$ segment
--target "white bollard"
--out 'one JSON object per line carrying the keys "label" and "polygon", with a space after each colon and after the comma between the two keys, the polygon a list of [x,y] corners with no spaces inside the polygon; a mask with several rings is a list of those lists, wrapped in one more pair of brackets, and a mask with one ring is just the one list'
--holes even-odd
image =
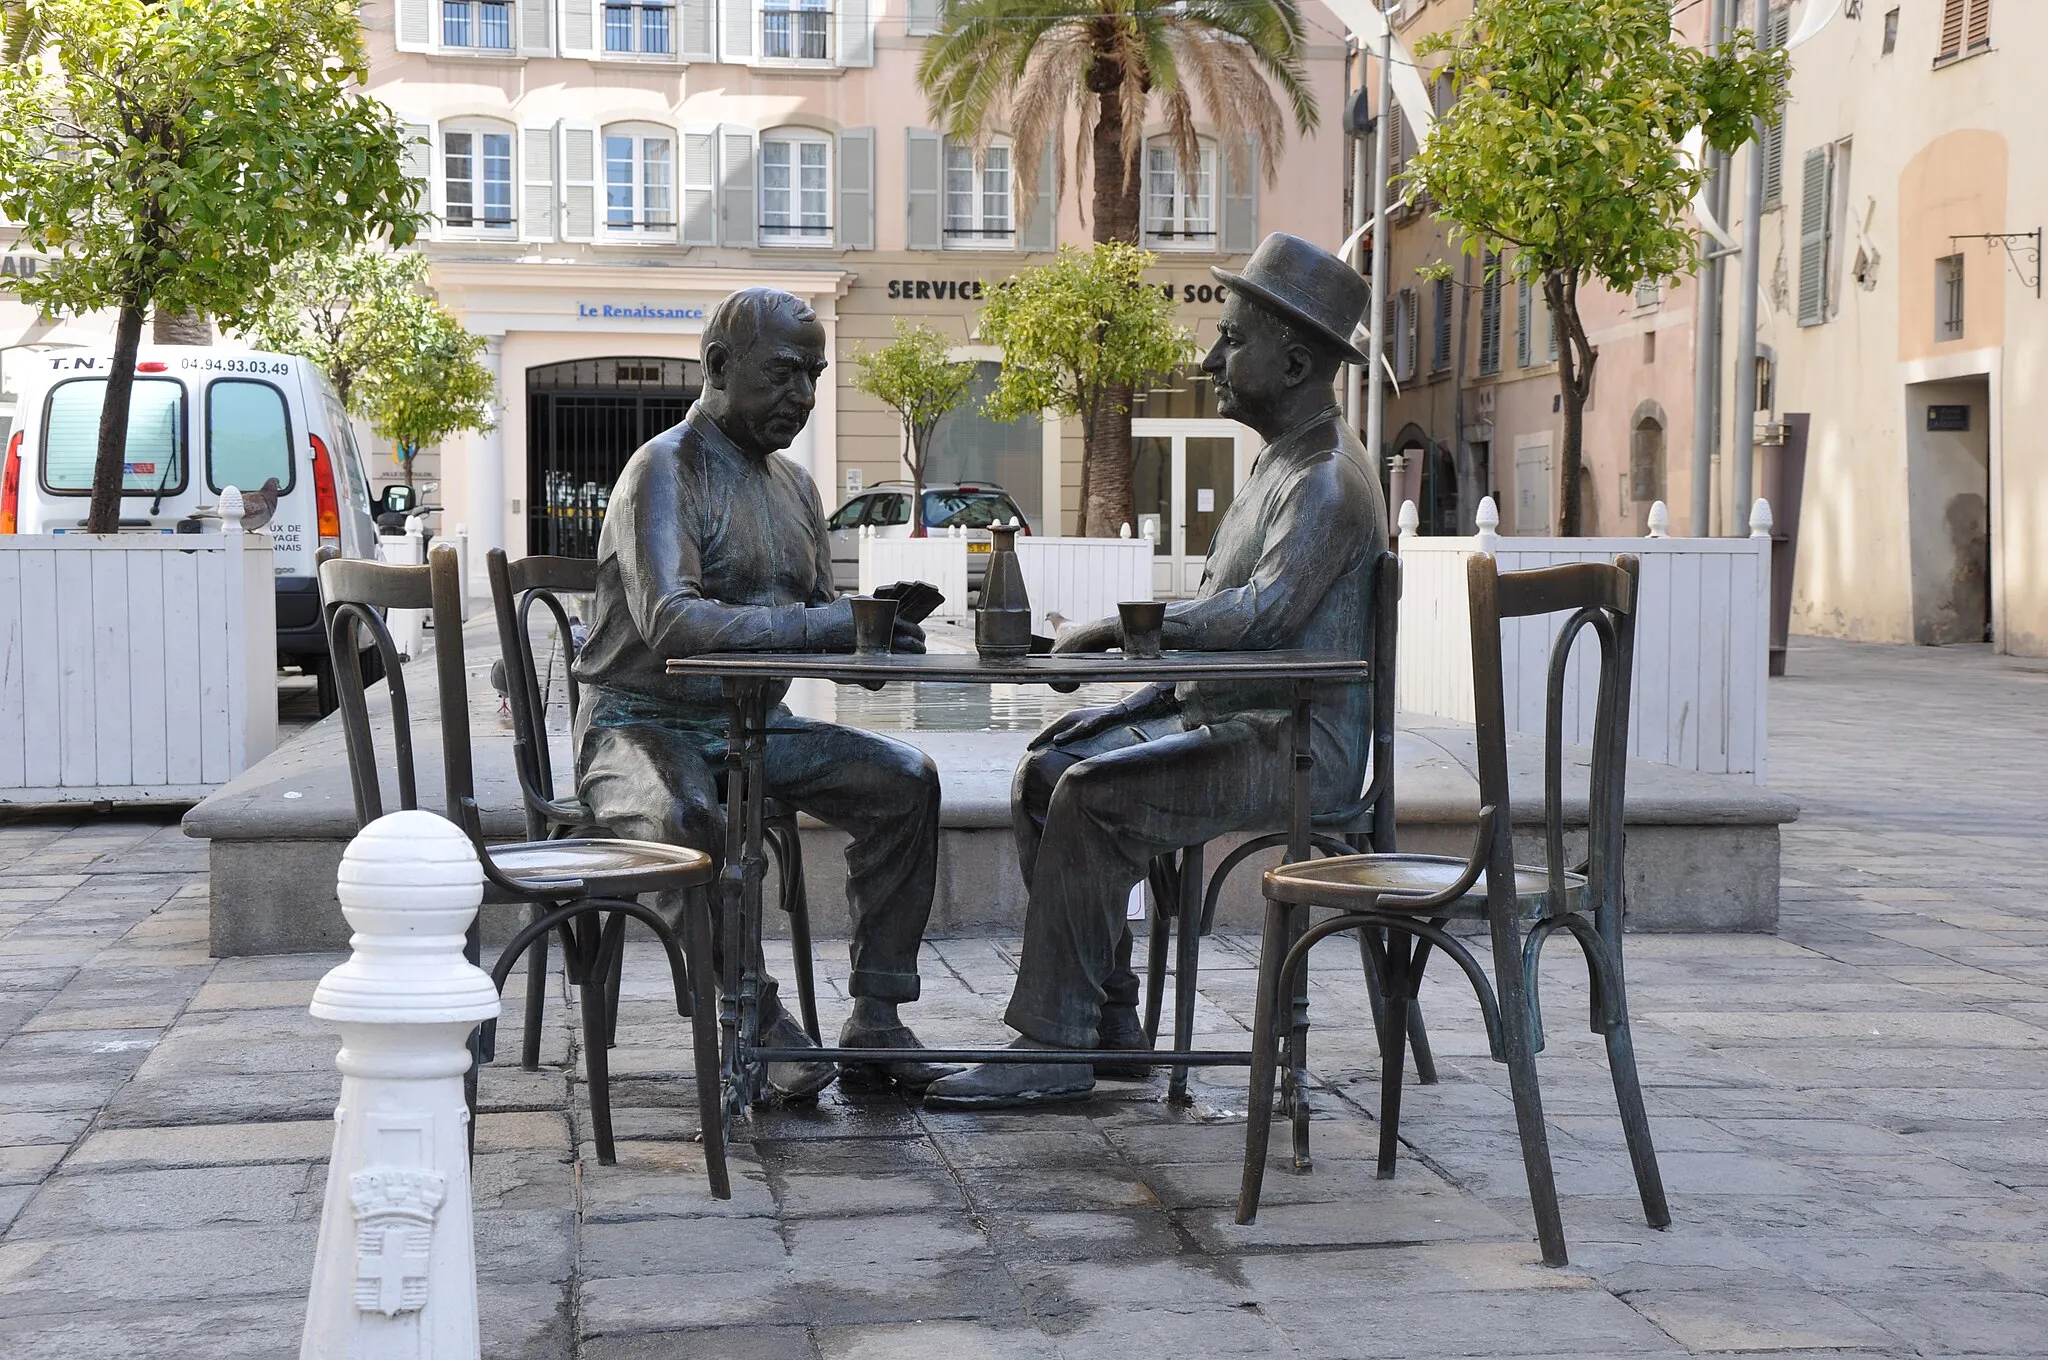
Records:
{"label": "white bollard", "polygon": [[1751,538],[1771,539],[1773,535],[1774,519],[1772,511],[1767,500],[1759,498],[1754,501],[1750,519]]}
{"label": "white bollard", "polygon": [[1400,504],[1396,525],[1398,539],[1417,535],[1420,523],[1419,514],[1416,504],[1412,499],[1404,499]]}
{"label": "white bollard", "polygon": [[311,1014],[336,1023],[344,1041],[336,1060],[343,1079],[300,1360],[475,1360],[480,1352],[464,1077],[471,1061],[466,1038],[479,1022],[499,1016],[501,1003],[489,977],[463,957],[465,932],[482,898],[482,872],[468,840],[453,824],[431,813],[409,809],[380,818],[361,831],[346,849],[338,876],[338,897],[354,932],[351,959],[328,973],[315,992]]}
{"label": "white bollard", "polygon": [[1669,536],[1670,515],[1665,501],[1657,500],[1652,503],[1647,518],[1647,538],[1663,538]]}

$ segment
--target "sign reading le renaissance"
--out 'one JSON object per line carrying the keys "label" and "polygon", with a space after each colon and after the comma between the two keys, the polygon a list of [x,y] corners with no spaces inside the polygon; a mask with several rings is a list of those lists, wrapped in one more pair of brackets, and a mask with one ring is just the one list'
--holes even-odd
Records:
{"label": "sign reading le renaissance", "polygon": [[705,306],[699,302],[671,306],[640,304],[587,303],[577,302],[577,315],[579,319],[631,320],[659,320],[701,322],[705,320],[707,313]]}

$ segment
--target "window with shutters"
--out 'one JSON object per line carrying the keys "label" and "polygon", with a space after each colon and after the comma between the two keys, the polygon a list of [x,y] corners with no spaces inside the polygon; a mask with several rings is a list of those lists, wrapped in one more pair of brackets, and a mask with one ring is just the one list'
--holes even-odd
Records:
{"label": "window with shutters", "polygon": [[1453,283],[1449,278],[1433,280],[1431,347],[1431,373],[1436,374],[1447,372],[1452,364],[1452,319]]}
{"label": "window with shutters", "polygon": [[1398,381],[1413,381],[1417,374],[1417,354],[1419,298],[1415,288],[1398,289],[1395,300],[1395,313],[1393,331],[1393,365]]}
{"label": "window with shutters", "polygon": [[497,52],[510,52],[513,47],[512,4],[507,0],[441,0],[441,44],[442,48]]}
{"label": "window with shutters", "polygon": [[1812,149],[1805,154],[1802,167],[1797,312],[1799,326],[1822,325],[1839,310],[1847,228],[1846,209],[1848,176],[1852,143],[1848,139]]}
{"label": "window with shutters", "polygon": [[832,245],[831,204],[831,142],[825,134],[799,129],[785,129],[763,134],[760,143],[760,232],[763,245]]}
{"label": "window with shutters", "polygon": [[471,235],[510,236],[513,230],[514,137],[511,131],[487,123],[444,127],[442,141],[442,222],[447,229]]}
{"label": "window with shutters", "polygon": [[675,54],[674,6],[664,0],[606,0],[603,9],[603,44],[606,55],[640,55],[656,57],[669,57]]}
{"label": "window with shutters", "polygon": [[632,125],[607,126],[602,139],[604,202],[602,222],[606,239],[673,239],[676,228],[676,168],[674,135],[664,129]]}
{"label": "window with shutters", "polygon": [[1935,62],[1937,66],[1949,64],[1990,48],[1990,20],[1992,0],[1942,0],[1940,33]]}
{"label": "window with shutters", "polygon": [[1541,301],[1541,309],[1545,339],[1545,362],[1557,362],[1560,356],[1559,348],[1560,336],[1557,314],[1551,309],[1547,296]]}
{"label": "window with shutters", "polygon": [[1480,376],[1498,375],[1501,365],[1502,318],[1503,286],[1501,260],[1498,252],[1490,251],[1485,253],[1481,293],[1480,334],[1478,363]]}
{"label": "window with shutters", "polygon": [[1965,331],[1964,259],[1960,253],[1937,259],[1935,267],[1936,309],[1936,342],[1948,342],[1963,339]]}
{"label": "window with shutters", "polygon": [[1213,251],[1217,248],[1216,151],[1213,143],[1201,140],[1193,176],[1186,174],[1169,140],[1162,138],[1148,142],[1145,153],[1145,243],[1152,248]]}
{"label": "window with shutters", "polygon": [[947,138],[944,144],[943,243],[948,249],[1009,248],[1016,243],[1012,211],[1011,148],[1006,141],[991,141],[978,160],[971,144]]}
{"label": "window with shutters", "polygon": [[832,11],[823,0],[763,0],[761,12],[761,55],[766,61],[829,62],[832,58]]}

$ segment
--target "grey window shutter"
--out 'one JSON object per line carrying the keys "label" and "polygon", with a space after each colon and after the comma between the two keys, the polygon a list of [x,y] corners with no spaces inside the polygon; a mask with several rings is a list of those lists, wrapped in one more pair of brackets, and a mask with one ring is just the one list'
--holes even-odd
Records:
{"label": "grey window shutter", "polygon": [[1524,368],[1532,366],[1532,314],[1533,291],[1529,283],[1525,280],[1518,283],[1517,296],[1516,361],[1517,367]]}
{"label": "grey window shutter", "polygon": [[718,240],[717,193],[717,133],[715,129],[684,131],[682,142],[681,179],[682,209],[680,242],[685,245],[716,245]]}
{"label": "grey window shutter", "polygon": [[755,246],[758,242],[759,210],[756,191],[756,143],[754,133],[748,129],[727,125],[721,128],[720,139],[722,180],[719,193],[723,243],[730,246]]}
{"label": "grey window shutter", "polygon": [[720,0],[719,47],[721,58],[726,61],[743,62],[751,60],[755,51],[755,0]]}
{"label": "grey window shutter", "polygon": [[1257,245],[1258,146],[1255,139],[1245,138],[1237,144],[1237,157],[1226,154],[1222,156],[1225,185],[1221,245],[1225,254],[1250,254]]}
{"label": "grey window shutter", "polygon": [[551,0],[519,0],[519,50],[526,55],[548,56],[553,50],[550,31]]}
{"label": "grey window shutter", "polygon": [[1432,350],[1431,371],[1445,371],[1452,365],[1452,282],[1447,279],[1434,280]]}
{"label": "grey window shutter", "polygon": [[869,250],[874,249],[874,131],[871,127],[844,130],[839,137],[839,170],[838,231],[839,243],[847,248]]}
{"label": "grey window shutter", "polygon": [[423,51],[431,48],[433,0],[395,0],[396,47],[405,51]]}
{"label": "grey window shutter", "polygon": [[[913,128],[906,131],[906,210],[905,247],[911,250],[936,250],[942,248],[941,191],[942,139],[937,133]],[[1031,228],[1027,223],[1025,235],[1029,236]]]}
{"label": "grey window shutter", "polygon": [[553,125],[521,128],[522,150],[522,192],[519,229],[522,240],[550,241],[554,237],[557,189],[554,171],[555,131]]}
{"label": "grey window shutter", "polygon": [[1809,150],[1804,157],[1803,171],[1798,290],[1798,325],[1803,326],[1820,325],[1826,320],[1825,274],[1828,222],[1828,151],[1823,147]]}
{"label": "grey window shutter", "polygon": [[1057,227],[1058,187],[1055,171],[1056,166],[1053,141],[1049,135],[1042,150],[1036,192],[1025,218],[1019,225],[1018,241],[1020,250],[1047,254],[1057,248]]}
{"label": "grey window shutter", "polygon": [[1546,342],[1546,362],[1555,362],[1559,359],[1560,329],[1560,317],[1551,309],[1547,295],[1543,295],[1543,305],[1546,324],[1545,328]]}
{"label": "grey window shutter", "polygon": [[422,211],[431,211],[435,201],[433,157],[434,151],[434,130],[431,125],[406,123],[401,125],[402,150],[401,163],[405,175],[417,184],[416,206]]}
{"label": "grey window shutter", "polygon": [[564,239],[588,241],[595,236],[596,196],[596,130],[592,126],[563,124],[561,131],[561,150],[560,161],[563,184],[563,210],[561,233]]}
{"label": "grey window shutter", "polygon": [[1479,370],[1481,375],[1497,374],[1500,370],[1502,285],[1500,256],[1496,252],[1487,251],[1483,257],[1483,268]]}
{"label": "grey window shutter", "polygon": [[1400,357],[1397,369],[1404,381],[1412,381],[1417,377],[1418,365],[1419,295],[1415,288],[1403,288],[1400,293],[1402,318],[1399,335]]}
{"label": "grey window shutter", "polygon": [[938,32],[940,20],[940,0],[906,0],[906,33],[910,36],[927,36]]}
{"label": "grey window shutter", "polygon": [[560,48],[564,56],[578,55],[587,56],[594,54],[596,41],[595,28],[595,0],[561,0]]}
{"label": "grey window shutter", "polygon": [[837,64],[843,67],[870,67],[874,65],[874,45],[869,0],[838,0],[838,45]]}
{"label": "grey window shutter", "polygon": [[680,0],[677,10],[679,22],[678,53],[685,61],[716,61],[716,46],[714,40],[714,0]]}

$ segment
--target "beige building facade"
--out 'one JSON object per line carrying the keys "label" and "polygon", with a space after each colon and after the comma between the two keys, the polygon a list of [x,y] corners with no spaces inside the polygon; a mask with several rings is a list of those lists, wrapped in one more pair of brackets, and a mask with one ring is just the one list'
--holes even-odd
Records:
{"label": "beige building facade", "polygon": [[[436,291],[490,345],[504,406],[497,430],[444,450],[433,474],[473,538],[519,551],[590,551],[609,481],[632,448],[679,417],[696,390],[703,323],[715,301],[745,285],[782,287],[811,301],[828,330],[832,367],[810,426],[789,454],[812,471],[829,511],[855,490],[906,475],[895,416],[851,387],[856,349],[887,343],[899,318],[932,324],[981,367],[976,391],[986,390],[1001,356],[975,332],[985,289],[1065,245],[1090,241],[1073,193],[1051,193],[1051,147],[1017,148],[999,135],[981,157],[934,131],[914,71],[937,12],[918,0],[684,0],[678,4],[589,0],[373,0],[362,9],[372,60],[371,90],[412,127],[437,224],[425,243]],[[1154,280],[1175,297],[1179,319],[1207,344],[1224,297],[1208,266],[1243,259],[1267,230],[1288,230],[1333,244],[1342,236],[1343,134],[1329,128],[1279,149],[1273,185],[1253,149],[1254,174],[1232,174],[1226,130],[1205,124],[1201,174],[1177,175],[1161,143],[1148,142],[1143,164],[1146,244],[1159,254]],[[1000,426],[967,408],[941,428],[929,480],[1002,484],[1040,533],[1075,527],[1081,445],[1074,422],[1027,420]],[[1341,27],[1318,7],[1310,67],[1319,101],[1334,123],[1345,76]],[[1023,154],[1040,158],[1042,192],[1019,212],[1012,179]],[[1167,490],[1191,506],[1203,489],[1188,483]]]}
{"label": "beige building facade", "polygon": [[1871,0],[1796,49],[1783,134],[1783,207],[1764,216],[1764,275],[1770,308],[1761,336],[1776,356],[1776,411],[1811,413],[1793,628],[1870,641],[1937,643],[1992,640],[2002,652],[2048,655],[2048,456],[2042,451],[2048,394],[2040,378],[2048,353],[2048,303],[2041,298],[2040,232],[2048,216],[2048,178],[2026,150],[2048,99],[2030,57],[2048,37],[2048,6],[2021,0]]}
{"label": "beige building facade", "polygon": [[[425,182],[433,225],[422,241],[435,292],[487,345],[501,396],[495,429],[422,454],[413,472],[477,547],[591,553],[612,479],[634,447],[680,418],[699,386],[702,327],[715,302],[741,286],[772,285],[808,299],[827,328],[832,365],[812,420],[790,455],[811,470],[829,512],[853,490],[907,475],[895,416],[851,386],[856,348],[887,343],[899,318],[932,324],[980,367],[976,391],[986,390],[1001,356],[975,333],[985,288],[1092,236],[1073,192],[1051,193],[1051,147],[1017,148],[999,134],[980,157],[934,130],[914,71],[938,12],[933,0],[366,0],[360,12],[371,63],[370,93],[391,107],[415,139],[411,172]],[[1279,148],[1250,148],[1248,174],[1233,174],[1227,129],[1203,122],[1201,173],[1183,176],[1150,134],[1141,163],[1145,244],[1159,255],[1153,276],[1201,347],[1211,343],[1224,296],[1209,267],[1242,263],[1265,232],[1282,229],[1334,246],[1342,239],[1347,142],[1337,124],[1345,77],[1343,26],[1311,0],[1308,69],[1324,126]],[[1155,496],[1137,510],[1160,524],[1163,581],[1207,548],[1203,528],[1248,470],[1249,456],[1214,456],[1213,445],[1235,448],[1241,429],[1216,417],[1204,383],[1185,372],[1140,408],[1140,444]],[[990,422],[970,407],[942,426],[929,479],[1002,484],[1039,533],[1076,527],[1081,443],[1077,421]],[[102,317],[54,324],[10,297],[0,276],[0,362],[42,343],[103,343],[112,325]],[[1042,192],[1020,213],[1011,193],[1019,156],[1040,158]],[[373,475],[394,482],[403,474],[380,442]],[[10,252],[7,271],[34,269],[34,258]]]}

